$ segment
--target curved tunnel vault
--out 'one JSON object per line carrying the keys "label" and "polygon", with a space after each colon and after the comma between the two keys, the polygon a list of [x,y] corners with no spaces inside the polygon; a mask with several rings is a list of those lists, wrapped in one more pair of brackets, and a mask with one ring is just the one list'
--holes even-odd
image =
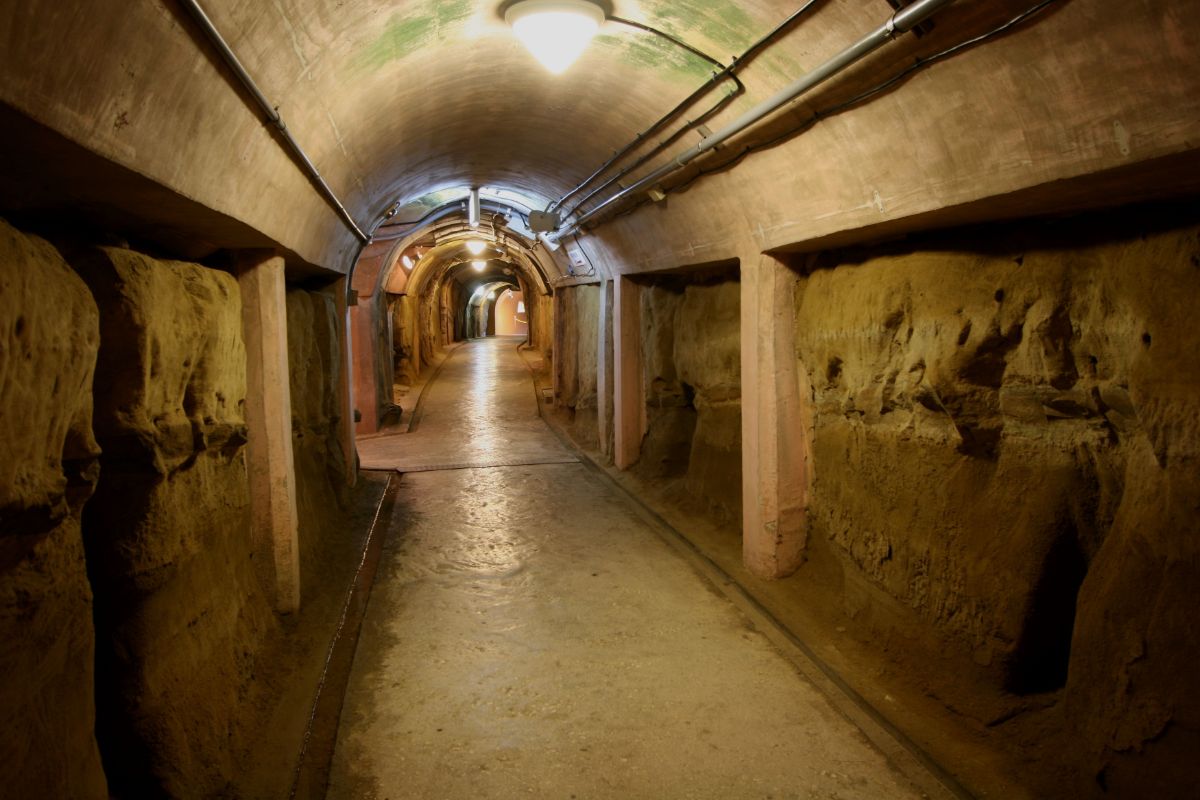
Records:
{"label": "curved tunnel vault", "polygon": [[510,221],[520,217],[520,209],[488,202],[482,224],[471,226],[460,201],[452,201],[400,233],[381,236],[375,245],[364,252],[352,275],[358,303],[351,310],[352,326],[363,334],[353,342],[359,433],[373,433],[395,405],[393,384],[412,385],[425,367],[434,362],[444,348],[465,339],[487,334],[493,291],[501,286],[512,286],[521,296],[527,322],[527,345],[545,349],[551,329],[550,282],[560,277],[558,265],[537,241],[510,227]]}
{"label": "curved tunnel vault", "polygon": [[[520,293],[541,412],[709,557],[817,652],[863,702],[971,789],[986,796],[1177,797],[1195,785],[1200,699],[1187,667],[1200,658],[1191,612],[1200,571],[1196,531],[1200,350],[1193,319],[1200,302],[1200,32],[1190,0],[996,0],[986,3],[897,0],[603,0],[601,29],[571,69],[552,77],[527,54],[503,18],[513,0],[37,1],[0,4],[0,668],[1,785],[25,797],[184,796],[268,796],[246,765],[287,763],[295,754],[254,750],[302,741],[303,714],[276,721],[280,737],[262,737],[258,710],[309,690],[277,670],[276,654],[322,640],[294,626],[337,617],[327,564],[350,563],[349,507],[379,486],[355,465],[450,347],[488,331],[505,286]],[[905,13],[937,5],[932,22],[909,31]]]}

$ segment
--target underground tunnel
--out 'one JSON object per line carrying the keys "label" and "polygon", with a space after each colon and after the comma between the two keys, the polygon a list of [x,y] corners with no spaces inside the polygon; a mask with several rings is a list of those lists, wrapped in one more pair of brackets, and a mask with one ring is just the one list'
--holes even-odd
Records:
{"label": "underground tunnel", "polygon": [[0,725],[0,795],[16,798],[1087,798],[1190,798],[1200,777],[1197,604],[1200,581],[1200,340],[1200,29],[1186,0],[807,0],[451,0],[150,0],[6,3],[0,10]]}

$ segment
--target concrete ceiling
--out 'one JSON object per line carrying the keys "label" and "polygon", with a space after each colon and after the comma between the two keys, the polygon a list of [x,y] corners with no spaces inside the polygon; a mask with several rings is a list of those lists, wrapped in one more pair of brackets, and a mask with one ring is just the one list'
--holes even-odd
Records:
{"label": "concrete ceiling", "polygon": [[[539,201],[558,197],[711,76],[711,65],[664,39],[610,21],[578,62],[563,76],[550,75],[518,44],[502,17],[504,4],[495,0],[270,0],[200,0],[204,8],[317,165],[364,227],[391,203],[473,185],[513,190]],[[270,152],[261,121],[247,106],[185,12],[171,0],[74,2],[31,0],[0,11],[6,38],[0,60],[5,100],[40,121],[171,186],[188,187],[193,195],[221,195],[230,211],[238,181],[250,179],[290,193],[306,191],[281,153]],[[609,4],[617,15],[653,25],[726,62],[794,11],[792,2],[712,0],[618,2]],[[762,57],[763,69],[740,104],[775,87],[797,64],[784,48]],[[870,9],[847,9],[839,17],[881,18],[888,8],[884,0],[872,0]],[[285,230],[287,224],[273,219],[268,227]],[[838,19],[821,21],[827,32]]]}
{"label": "concrete ceiling", "polygon": [[[613,227],[634,248],[606,241],[597,250],[625,263],[727,257],[880,224],[886,225],[1069,178],[1193,151],[1200,135],[1199,37],[1184,0],[1139,0],[1110,15],[1101,0],[1061,0],[1027,26],[928,69],[869,103],[701,185],[693,195]],[[200,0],[203,6],[359,224],[366,229],[399,199],[414,211],[473,184],[517,192],[536,202],[558,197],[706,80],[710,66],[668,42],[612,22],[565,76],[550,76],[523,50],[502,20],[500,0]],[[6,206],[110,202],[154,225],[227,246],[273,242],[311,264],[345,272],[360,244],[284,152],[176,0],[25,0],[0,6],[0,106],[40,127],[0,159],[37,164],[48,176],[41,194],[5,191]],[[715,128],[881,23],[893,10],[887,0],[826,0],[741,73],[747,91],[708,124]],[[798,9],[798,0],[614,0],[613,13],[658,27],[727,62]],[[828,91],[782,115],[785,128],[820,106],[910,65],[914,58],[970,37],[1033,5],[1033,0],[952,5],[930,37],[904,37]],[[53,137],[124,170],[122,198],[105,197],[115,183],[33,143]],[[666,235],[662,257],[641,251]],[[711,96],[686,115],[695,116],[715,98]],[[697,238],[712,252],[696,254]]]}
{"label": "concrete ceiling", "polygon": [[[470,0],[399,2],[327,0],[280,0],[270,3],[209,0],[214,18],[273,98],[277,98],[321,165],[339,165],[376,204],[474,184],[515,190],[535,198],[556,198],[589,173],[615,150],[710,78],[712,66],[679,47],[648,33],[609,22],[580,60],[563,76],[552,76],[529,56],[503,21],[501,3]],[[616,2],[614,12],[659,28],[727,61],[795,10],[791,2],[691,0],[684,2]],[[876,18],[888,8],[883,0],[872,0]],[[774,86],[760,81],[754,93]]]}

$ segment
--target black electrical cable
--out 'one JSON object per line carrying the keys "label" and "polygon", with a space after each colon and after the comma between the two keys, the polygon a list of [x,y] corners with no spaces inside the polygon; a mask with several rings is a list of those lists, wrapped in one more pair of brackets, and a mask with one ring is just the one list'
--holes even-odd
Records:
{"label": "black electrical cable", "polygon": [[637,134],[632,141],[616,153],[577,186],[546,207],[547,211],[553,210],[584,189],[610,168],[636,149],[645,138],[652,135],[677,117],[720,82],[730,78],[734,83],[734,88],[729,97],[743,94],[746,88],[734,73],[736,63],[727,66],[720,61],[670,34],[646,24],[611,15],[605,20],[631,27],[658,36],[695,55],[718,69],[705,83],[670,111],[645,130]]}
{"label": "black electrical cable", "polygon": [[[1043,0],[1035,5],[993,29],[926,57],[917,57],[912,64],[886,80],[869,88],[847,100],[813,113],[809,118],[767,141],[744,147],[734,156],[706,169],[698,169],[694,175],[669,190],[674,194],[684,191],[700,178],[729,168],[738,164],[749,154],[768,149],[830,117],[885,91],[918,70],[924,67],[1003,34],[1060,0]],[[613,218],[625,216],[651,202],[647,197],[616,214]]]}
{"label": "black electrical cable", "polygon": [[[758,55],[760,51],[788,30],[806,13],[823,0],[810,0],[751,46],[696,91],[625,146],[580,184],[546,208],[551,210],[560,206],[642,145],[645,139],[663,127],[706,94],[727,75],[735,80],[735,87],[715,104],[697,117],[687,122],[651,151],[589,193],[561,217],[565,219],[574,214],[581,206],[660,153],[686,134],[717,114],[737,97],[744,94],[745,88],[735,74]],[[658,30],[619,18],[608,19],[652,31],[671,39],[687,49],[693,49]]]}

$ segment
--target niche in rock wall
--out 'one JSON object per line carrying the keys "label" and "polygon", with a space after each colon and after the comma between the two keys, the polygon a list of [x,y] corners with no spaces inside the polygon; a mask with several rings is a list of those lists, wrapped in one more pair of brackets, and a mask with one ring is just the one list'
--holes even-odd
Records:
{"label": "niche in rock wall", "polygon": [[244,406],[246,383],[239,286],[231,275],[190,263],[157,260],[124,249],[104,248],[74,255],[71,262],[90,287],[100,311],[100,346],[96,371],[95,432],[102,449],[99,484],[82,517],[88,573],[95,595],[97,646],[97,731],[112,793],[130,797],[223,795],[236,780],[246,706],[253,697],[256,659],[278,633],[278,626],[253,565],[246,465]]}
{"label": "niche in rock wall", "polygon": [[1007,703],[1012,695],[1059,692],[1071,729],[1070,747],[1061,754],[1089,778],[1102,773],[1114,796],[1170,796],[1146,787],[1182,783],[1181,748],[1194,747],[1195,736],[1182,720],[1199,718],[1200,698],[1183,665],[1200,657],[1192,612],[1197,572],[1196,516],[1200,364],[1193,310],[1200,304],[1200,209],[1194,203],[1055,222],[1024,222],[909,238],[905,243],[815,256],[796,289],[796,349],[814,391],[814,486],[808,510],[811,548],[826,548],[840,564],[846,612],[879,634],[916,640],[930,631],[970,655],[994,694],[972,693],[971,704]]}
{"label": "niche in rock wall", "polygon": [[684,496],[679,499],[703,509],[724,523],[741,520],[740,288],[735,266],[695,273],[676,273],[647,277],[641,288],[641,349],[647,426],[635,472],[645,478],[671,485]]}

